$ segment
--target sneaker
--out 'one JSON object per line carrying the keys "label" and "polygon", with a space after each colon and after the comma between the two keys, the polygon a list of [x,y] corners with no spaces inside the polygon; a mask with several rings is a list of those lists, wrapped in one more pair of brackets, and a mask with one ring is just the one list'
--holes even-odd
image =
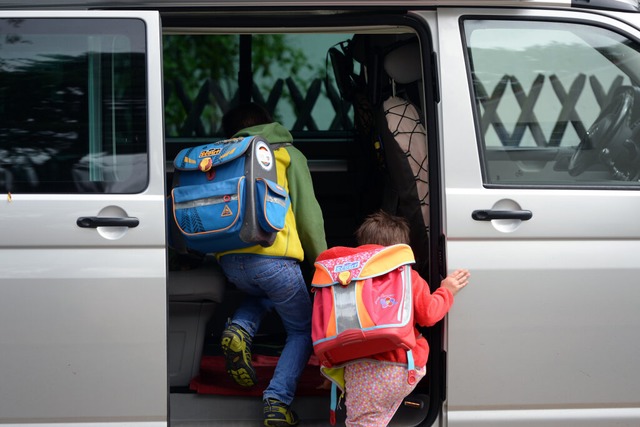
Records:
{"label": "sneaker", "polygon": [[284,403],[275,399],[269,398],[264,401],[263,414],[264,412],[264,426],[272,427],[291,426],[299,425],[299,416]]}
{"label": "sneaker", "polygon": [[251,346],[251,338],[248,333],[241,327],[234,324],[229,324],[222,334],[221,339],[221,345],[225,358],[227,371],[237,384],[246,387],[253,387],[257,382],[257,378],[255,370],[252,365]]}

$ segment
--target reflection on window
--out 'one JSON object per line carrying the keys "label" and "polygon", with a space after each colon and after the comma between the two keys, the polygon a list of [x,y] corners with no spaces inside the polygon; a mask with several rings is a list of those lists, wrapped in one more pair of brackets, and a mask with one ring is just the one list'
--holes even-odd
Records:
{"label": "reflection on window", "polygon": [[142,191],[147,186],[147,130],[144,23],[133,19],[0,19],[0,153],[0,191],[16,193],[133,193]]}
{"label": "reflection on window", "polygon": [[637,185],[640,178],[640,108],[640,54],[636,43],[606,29],[576,24],[546,22],[469,20],[464,25],[477,110],[477,117],[483,151],[484,183],[502,186],[604,186]]}

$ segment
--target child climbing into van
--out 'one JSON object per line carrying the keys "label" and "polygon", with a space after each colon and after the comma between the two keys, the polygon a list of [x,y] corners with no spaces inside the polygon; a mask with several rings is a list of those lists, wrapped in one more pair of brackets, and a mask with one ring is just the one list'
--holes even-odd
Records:
{"label": "child climbing into van", "polygon": [[[411,350],[415,367],[415,381],[407,381],[408,352],[402,348],[377,354],[346,363],[343,372],[346,412],[346,427],[386,427],[405,397],[409,395],[426,372],[426,365],[429,351],[428,342],[414,326],[416,345]],[[431,294],[428,284],[415,270],[411,269],[411,285],[415,323],[425,327],[432,326],[444,317],[449,310],[457,293],[468,284],[470,275],[466,269],[456,270],[443,279],[439,288]],[[405,219],[379,210],[366,218],[356,233],[359,249],[368,250],[400,244],[409,244],[410,227]],[[318,260],[341,257],[352,248],[334,247],[319,255]]]}
{"label": "child climbing into van", "polygon": [[287,189],[291,197],[291,203],[288,209],[285,227],[277,234],[275,242],[267,248],[259,245],[217,254],[219,264],[227,278],[246,295],[222,333],[221,347],[225,357],[227,370],[235,382],[242,386],[251,387],[257,383],[257,375],[252,363],[252,341],[266,312],[275,310],[282,321],[287,337],[272,378],[263,393],[263,405],[264,425],[269,427],[292,426],[299,424],[299,417],[291,408],[300,376],[308,361],[312,350],[310,333],[312,305],[300,265],[304,261],[311,263],[326,247],[323,215],[315,196],[307,160],[301,152],[291,145],[292,137],[289,131],[273,119],[266,109],[255,103],[239,105],[227,112],[223,118],[223,127],[227,137],[262,135],[270,144],[281,144],[274,152],[279,185]]}

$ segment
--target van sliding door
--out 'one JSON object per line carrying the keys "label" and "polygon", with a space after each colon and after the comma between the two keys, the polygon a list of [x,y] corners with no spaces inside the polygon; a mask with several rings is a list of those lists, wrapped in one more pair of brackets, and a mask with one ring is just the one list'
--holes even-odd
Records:
{"label": "van sliding door", "polygon": [[166,276],[164,172],[160,21],[157,12],[4,12],[0,14],[0,261],[0,424],[117,424],[157,426],[167,425]]}
{"label": "van sliding door", "polygon": [[471,284],[459,295],[448,319],[447,405],[449,426],[594,426],[640,425],[640,372],[637,368],[640,288],[638,280],[640,243],[640,126],[640,31],[610,16],[585,12],[478,10],[473,13],[448,10],[439,13],[442,80],[443,151],[445,178],[447,256],[449,268],[469,267],[472,274]]}

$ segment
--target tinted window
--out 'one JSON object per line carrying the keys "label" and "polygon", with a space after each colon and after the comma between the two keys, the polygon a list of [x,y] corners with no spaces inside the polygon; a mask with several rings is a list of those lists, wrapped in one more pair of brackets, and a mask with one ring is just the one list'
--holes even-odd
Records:
{"label": "tinted window", "polygon": [[485,183],[502,186],[517,185],[548,186],[599,186],[636,185],[640,176],[640,110],[639,82],[640,56],[637,43],[607,29],[577,24],[547,22],[471,20],[464,24],[479,121]]}
{"label": "tinted window", "polygon": [[0,191],[20,193],[134,193],[146,188],[148,174],[145,53],[145,30],[143,21],[119,19],[1,19],[0,24],[0,186]]}
{"label": "tinted window", "polygon": [[230,107],[249,95],[255,101],[267,107],[274,117],[297,136],[305,133],[353,130],[352,107],[341,100],[328,61],[327,51],[339,42],[351,39],[352,34],[303,34],[205,35],[167,34],[163,37],[164,49],[164,67],[166,114],[166,135],[170,142],[180,142],[179,138],[209,137],[222,137],[220,122],[222,116]]}

